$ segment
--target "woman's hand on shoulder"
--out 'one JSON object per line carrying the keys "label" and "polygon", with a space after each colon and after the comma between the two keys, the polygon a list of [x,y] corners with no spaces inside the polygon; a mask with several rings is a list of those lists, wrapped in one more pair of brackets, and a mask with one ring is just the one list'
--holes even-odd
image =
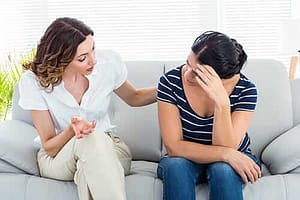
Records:
{"label": "woman's hand on shoulder", "polygon": [[73,116],[71,120],[71,125],[74,131],[76,138],[82,138],[86,135],[88,135],[93,132],[96,126],[96,122],[94,119],[92,122],[88,122],[87,120],[82,119],[78,116]]}
{"label": "woman's hand on shoulder", "polygon": [[228,149],[225,159],[225,163],[226,162],[231,165],[231,166],[240,176],[244,182],[245,184],[249,182],[253,183],[258,180],[261,176],[261,171],[259,166],[250,158],[246,155],[236,150],[232,149]]}

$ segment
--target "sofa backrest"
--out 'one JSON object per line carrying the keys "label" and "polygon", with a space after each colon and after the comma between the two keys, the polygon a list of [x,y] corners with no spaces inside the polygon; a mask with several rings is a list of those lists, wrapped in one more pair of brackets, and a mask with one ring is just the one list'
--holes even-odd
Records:
{"label": "sofa backrest", "polygon": [[[280,62],[273,60],[249,60],[243,70],[247,77],[251,79],[257,86],[259,94],[257,108],[250,126],[249,131],[251,138],[253,152],[259,156],[266,145],[285,131],[291,128],[293,124],[293,116],[291,92],[290,84],[285,67]],[[116,131],[129,146],[133,154],[133,159],[138,160],[143,160],[158,161],[164,153],[159,130],[157,112],[157,103],[143,107],[130,107],[114,95],[110,109],[110,113],[113,124],[117,125]],[[184,62],[176,61],[172,62],[158,61],[133,61],[125,63],[128,69],[128,80],[136,87],[145,87],[157,85],[159,78],[164,72],[164,71],[177,66]],[[17,84],[13,100],[13,107],[12,118],[24,121],[28,123],[32,124],[31,118],[29,112],[23,110],[18,106],[17,101],[19,96]],[[294,88],[299,88],[299,83],[295,86]],[[300,111],[298,112],[298,120],[299,122]]]}
{"label": "sofa backrest", "polygon": [[20,120],[32,125],[34,125],[33,124],[30,112],[26,110],[24,110],[20,107],[18,103],[19,99],[19,88],[17,83],[14,88],[14,92],[12,102],[12,119],[16,120]]}
{"label": "sofa backrest", "polygon": [[[109,110],[111,118],[112,124],[117,125],[116,130],[121,137],[129,146],[132,152],[134,160],[141,160],[158,161],[161,157],[162,144],[158,125],[156,103],[142,107],[131,107],[127,105],[114,94]],[[125,63],[128,70],[128,79],[136,88],[142,87],[157,86],[159,78],[164,72],[165,66],[176,66],[179,62],[175,61],[171,62],[157,61],[130,61]],[[30,112],[22,109],[18,104],[19,94],[18,84],[16,84],[13,97],[12,119],[23,121],[33,125]]]}
{"label": "sofa backrest", "polygon": [[292,101],[293,103],[293,116],[294,126],[298,124],[300,124],[300,78],[299,78],[292,80],[291,83]]}
{"label": "sofa backrest", "polygon": [[[112,101],[111,110],[112,111],[111,116],[112,122],[117,125],[117,132],[129,146],[132,152],[134,160],[140,160],[159,161],[162,155],[162,143],[159,129],[157,111],[157,103],[142,107],[129,107],[115,95]],[[128,79],[134,86],[138,88],[142,87],[157,86],[160,77],[164,72],[165,66],[175,66],[180,62],[148,61],[132,61],[125,63],[128,70]]]}
{"label": "sofa backrest", "polygon": [[249,79],[250,79],[256,84],[258,91],[258,103],[249,129],[249,133],[251,137],[251,144],[253,152],[259,157],[265,146],[278,136],[293,126],[293,117],[292,102],[291,91],[286,68],[281,62],[269,59],[250,59],[244,67],[243,71]]}

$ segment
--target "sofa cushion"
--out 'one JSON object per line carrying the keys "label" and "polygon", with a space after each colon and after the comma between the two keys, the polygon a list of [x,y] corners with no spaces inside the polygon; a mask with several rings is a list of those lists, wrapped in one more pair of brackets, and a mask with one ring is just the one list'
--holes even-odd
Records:
{"label": "sofa cushion", "polygon": [[[115,95],[112,97],[112,104],[110,108],[110,114],[112,121],[112,123],[116,125],[116,131],[129,147],[130,147],[134,160],[158,161],[161,157],[161,142],[159,129],[158,125],[156,104],[152,104],[144,107],[131,107],[127,105]],[[156,61],[151,62],[136,61],[132,62],[125,62],[128,69],[128,80],[137,88],[153,86],[157,86],[158,79],[163,73],[163,62]]]}
{"label": "sofa cushion", "polygon": [[13,96],[12,103],[12,119],[14,120],[18,120],[23,121],[29,124],[33,125],[32,119],[31,116],[30,111],[26,110],[24,110],[20,107],[18,103],[19,99],[19,89],[18,84],[19,83],[15,84]]}
{"label": "sofa cushion", "polygon": [[254,153],[259,157],[260,157],[262,151],[268,143],[293,126],[293,118],[292,101],[290,84],[285,66],[281,63],[279,61],[267,59],[249,59],[243,71],[249,79],[253,81],[256,84],[258,92],[258,100],[256,109],[248,131],[251,138],[251,146]]}
{"label": "sofa cushion", "polygon": [[3,173],[22,173],[20,174],[26,173],[22,170],[21,170],[18,168],[5,161],[1,159],[0,160],[0,172]]}
{"label": "sofa cushion", "polygon": [[270,143],[265,149],[262,154],[262,160],[267,166],[272,174],[279,174],[286,173],[290,171],[295,169],[300,166],[300,147],[299,143],[300,139],[300,125],[298,125],[283,134]]}
{"label": "sofa cushion", "polygon": [[36,129],[32,126],[24,122],[16,120],[8,120],[0,122],[0,159],[1,159],[14,166],[30,174],[39,175],[39,172],[37,164],[36,155],[38,149],[34,145],[34,139],[37,135]]}
{"label": "sofa cushion", "polygon": [[293,111],[293,117],[294,125],[299,124],[300,124],[300,92],[300,78],[292,80],[291,81],[291,89],[292,95]]}

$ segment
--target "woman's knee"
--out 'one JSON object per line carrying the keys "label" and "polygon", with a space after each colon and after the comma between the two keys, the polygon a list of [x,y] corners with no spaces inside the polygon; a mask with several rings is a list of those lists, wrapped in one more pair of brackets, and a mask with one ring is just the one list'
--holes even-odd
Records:
{"label": "woman's knee", "polygon": [[207,171],[208,180],[211,181],[215,181],[218,183],[223,183],[227,184],[231,182],[242,182],[242,180],[240,177],[230,165],[224,162],[215,162],[217,163],[213,163],[208,166]]}
{"label": "woman's knee", "polygon": [[165,157],[160,161],[159,165],[165,169],[172,170],[175,168],[175,169],[180,168],[184,168],[191,164],[191,161],[188,160],[184,158],[180,157],[167,157],[169,156]]}
{"label": "woman's knee", "polygon": [[175,175],[179,175],[190,171],[188,169],[192,162],[184,158],[180,157],[167,157],[169,156],[162,158],[160,162],[159,163],[157,171],[159,177],[163,178],[163,176],[167,176],[162,174]]}
{"label": "woman's knee", "polygon": [[120,137],[115,134],[111,132],[107,132],[109,133],[106,133],[111,139],[113,141],[114,149],[121,164],[123,166],[125,175],[128,175],[130,172],[132,157],[132,156],[131,152],[129,148]]}
{"label": "woman's knee", "polygon": [[95,132],[91,134],[86,136],[85,137],[80,139],[75,139],[77,140],[75,150],[75,155],[81,156],[84,155],[91,155],[96,154],[99,156],[103,154],[106,155],[110,155],[115,154],[114,149],[113,143],[109,136],[107,135],[108,134]]}

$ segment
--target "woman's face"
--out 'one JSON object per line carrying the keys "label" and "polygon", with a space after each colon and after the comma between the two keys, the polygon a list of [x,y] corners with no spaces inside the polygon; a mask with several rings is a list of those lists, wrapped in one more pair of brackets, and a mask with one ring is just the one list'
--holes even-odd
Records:
{"label": "woman's face", "polygon": [[75,73],[79,73],[83,75],[87,75],[91,74],[94,68],[95,63],[96,64],[94,44],[94,40],[92,35],[88,35],[85,40],[81,43],[78,45],[76,53],[73,59],[66,68],[66,70],[71,71]]}
{"label": "woman's face", "polygon": [[188,56],[185,67],[186,67],[186,71],[184,73],[184,77],[188,84],[193,85],[198,85],[197,80],[196,82],[196,77],[197,75],[195,71],[196,71],[197,65],[198,63],[197,58],[193,51],[191,51]]}

